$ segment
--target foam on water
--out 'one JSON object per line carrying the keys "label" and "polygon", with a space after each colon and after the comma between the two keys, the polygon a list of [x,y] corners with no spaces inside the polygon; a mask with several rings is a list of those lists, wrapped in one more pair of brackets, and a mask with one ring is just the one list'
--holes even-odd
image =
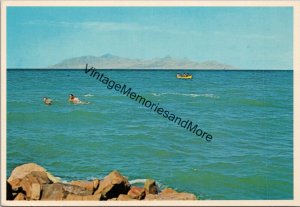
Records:
{"label": "foam on water", "polygon": [[220,98],[219,96],[212,94],[196,94],[192,93],[188,94],[184,93],[152,93],[153,96],[162,96],[166,95],[165,96],[169,95],[180,96],[197,97],[201,97],[212,98],[216,99]]}
{"label": "foam on water", "polygon": [[83,96],[88,97],[93,97],[95,95],[91,94],[86,94]]}
{"label": "foam on water", "polygon": [[132,185],[137,184],[144,184],[145,183],[147,179],[135,179],[128,182]]}

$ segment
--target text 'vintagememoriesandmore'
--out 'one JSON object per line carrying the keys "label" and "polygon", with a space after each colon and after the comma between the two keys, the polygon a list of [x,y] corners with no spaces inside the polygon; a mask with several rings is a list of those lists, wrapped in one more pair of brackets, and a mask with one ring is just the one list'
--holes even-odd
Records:
{"label": "text 'vintagememoriesandmore'", "polygon": [[102,73],[98,72],[95,67],[88,68],[88,64],[86,64],[85,73],[90,75],[90,77],[94,78],[104,85],[106,85],[107,89],[116,89],[114,90],[121,93],[121,94],[126,96],[135,101],[154,112],[163,117],[192,133],[204,139],[208,142],[212,141],[213,138],[212,135],[199,128],[198,124],[193,124],[193,122],[189,120],[185,120],[160,106],[159,103],[154,103],[148,99],[137,93],[131,88],[129,86],[128,88],[126,84],[120,84],[106,76]]}

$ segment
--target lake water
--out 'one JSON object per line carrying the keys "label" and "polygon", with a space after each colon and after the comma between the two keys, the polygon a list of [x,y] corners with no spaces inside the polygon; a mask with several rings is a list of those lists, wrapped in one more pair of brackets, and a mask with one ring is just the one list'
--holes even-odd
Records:
{"label": "lake water", "polygon": [[[116,168],[130,180],[150,178],[156,179],[161,187],[171,187],[181,192],[185,191],[195,193],[199,199],[225,200],[256,199],[293,199],[293,71],[188,71],[194,75],[192,80],[176,79],[176,73],[181,71],[163,70],[116,70],[98,71],[121,84],[125,84],[136,92],[180,117],[197,123],[200,128],[213,136],[212,142],[208,142],[115,90],[109,90],[105,85],[85,74],[84,70],[8,70],[7,75],[7,171],[8,177],[15,166],[25,163],[35,162],[63,180],[102,178]],[[74,105],[68,102],[68,96],[71,92],[82,100],[91,103],[83,105]],[[54,100],[51,106],[44,105],[43,100],[44,95]]]}

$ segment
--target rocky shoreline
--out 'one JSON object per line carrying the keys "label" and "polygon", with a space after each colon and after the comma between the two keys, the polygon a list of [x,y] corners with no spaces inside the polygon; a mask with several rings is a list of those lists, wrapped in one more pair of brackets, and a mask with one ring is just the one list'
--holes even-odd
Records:
{"label": "rocky shoreline", "polygon": [[159,189],[159,188],[155,180],[149,179],[146,180],[143,187],[131,185],[126,177],[125,177],[115,170],[111,172],[103,179],[85,180],[77,180],[66,183],[61,181],[42,167],[34,163],[29,163],[18,166],[14,169],[7,181],[7,200],[25,200],[29,201],[40,200],[64,200],[68,201],[81,200],[102,201],[107,200],[121,201],[138,200],[196,200],[197,198],[194,194],[182,192],[178,192],[171,188]]}

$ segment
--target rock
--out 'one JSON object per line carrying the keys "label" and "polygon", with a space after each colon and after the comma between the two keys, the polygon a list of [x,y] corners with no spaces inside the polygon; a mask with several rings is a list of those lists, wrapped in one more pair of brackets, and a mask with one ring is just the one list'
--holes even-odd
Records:
{"label": "rock", "polygon": [[15,200],[26,200],[26,196],[24,194],[20,193],[18,193],[14,199]]}
{"label": "rock", "polygon": [[120,194],[116,200],[120,201],[124,201],[135,200],[129,196],[130,195]]}
{"label": "rock", "polygon": [[138,199],[139,200],[144,199],[145,195],[146,195],[145,190],[144,188],[133,186],[135,187],[131,187],[131,188],[127,194],[130,198],[134,199]]}
{"label": "rock", "polygon": [[30,199],[31,198],[32,188],[31,184],[32,184],[29,180],[25,179],[24,178],[21,182],[21,188],[23,192],[24,192],[27,199]]}
{"label": "rock", "polygon": [[158,200],[158,195],[156,194],[146,194],[145,198],[143,199],[146,200]]}
{"label": "rock", "polygon": [[41,185],[38,183],[33,183],[31,187],[31,200],[39,200],[40,198],[41,189]]}
{"label": "rock", "polygon": [[167,194],[159,194],[158,196],[160,201],[161,200],[197,200],[196,196],[194,194],[188,193],[169,193]]}
{"label": "rock", "polygon": [[176,191],[170,188],[167,188],[163,190],[163,191],[156,195],[151,194],[147,194],[145,198],[145,200],[195,200],[197,199],[195,195],[190,193],[179,193]]}
{"label": "rock", "polygon": [[164,188],[166,189],[162,190],[160,194],[165,194],[176,193],[178,192],[171,188]]}
{"label": "rock", "polygon": [[146,194],[157,194],[158,192],[158,186],[156,184],[155,180],[149,179],[147,179],[144,185],[145,191],[146,189]]}
{"label": "rock", "polygon": [[72,194],[68,194],[64,200],[83,200],[83,196]]}
{"label": "rock", "polygon": [[15,179],[13,180],[7,183],[9,183],[10,184],[13,191],[19,191],[21,188],[21,181],[23,180],[19,179]]}
{"label": "rock", "polygon": [[12,180],[19,179],[23,179],[24,177],[32,172],[36,171],[37,172],[44,172],[46,173],[48,178],[54,183],[58,181],[60,179],[58,179],[46,171],[46,169],[34,163],[26,163],[28,164],[24,164],[17,167],[13,170],[8,180],[10,183]]}
{"label": "rock", "polygon": [[163,200],[168,200],[166,199],[175,200],[195,200],[197,199],[195,195],[190,193],[184,193],[186,192],[179,193],[173,189],[171,188],[167,188],[163,190],[161,190],[163,191],[159,193],[159,197]]}
{"label": "rock", "polygon": [[88,195],[84,196],[72,194],[68,194],[64,200],[90,200],[99,201],[100,199],[101,194],[97,195]]}
{"label": "rock", "polygon": [[7,192],[6,196],[7,200],[69,200],[92,200],[96,201],[103,200],[116,200],[120,201],[137,200],[195,200],[197,199],[195,195],[190,193],[180,193],[170,188],[166,188],[160,192],[155,180],[147,179],[144,185],[144,188],[135,186],[131,187],[127,179],[117,171],[113,171],[102,180],[97,179],[90,181],[78,180],[67,183],[62,183],[42,167],[33,163],[29,163],[17,167],[13,170],[9,178],[6,183]]}
{"label": "rock", "polygon": [[74,185],[85,188],[93,192],[95,189],[94,190],[94,185],[95,185],[93,181],[88,181],[76,180],[78,181],[73,181],[69,183],[72,185]]}
{"label": "rock", "polygon": [[7,194],[6,199],[9,200],[13,200],[14,199],[13,190],[11,184],[8,182],[6,182],[6,188],[7,192],[6,196]]}
{"label": "rock", "polygon": [[15,179],[23,179],[26,175],[31,173],[33,171],[46,172],[46,170],[42,167],[34,163],[27,163],[29,164],[24,164],[17,167],[12,171],[11,175],[8,180],[9,182]]}
{"label": "rock", "polygon": [[98,188],[94,194],[101,194],[102,196],[101,198],[105,200],[113,198],[117,198],[120,194],[127,194],[130,188],[130,185],[127,179],[121,175],[118,171],[112,171],[109,175],[102,180],[101,181]]}
{"label": "rock", "polygon": [[100,180],[98,179],[96,179],[92,181],[93,183],[93,185],[94,191],[98,189],[100,182]]}
{"label": "rock", "polygon": [[62,184],[63,190],[70,194],[73,194],[83,196],[91,195],[93,194],[93,190],[89,190],[85,188],[79,186],[67,184]]}
{"label": "rock", "polygon": [[111,198],[113,199],[108,199],[108,201],[117,201],[117,198]]}
{"label": "rock", "polygon": [[147,194],[145,198],[145,200],[197,200],[197,198],[194,194],[190,193],[179,193],[176,191],[170,188],[167,188],[163,190],[163,191],[156,195],[151,194]]}
{"label": "rock", "polygon": [[53,182],[48,178],[48,174],[46,172],[42,172],[34,171],[24,177],[23,180],[28,178],[34,182],[34,181],[40,184],[49,184]]}
{"label": "rock", "polygon": [[[32,199],[32,196],[33,184],[43,185],[44,184],[49,184],[53,182],[48,178],[48,177],[46,172],[37,171],[33,171],[25,176],[21,181],[20,184],[23,191],[25,191],[27,200],[28,199]],[[41,190],[41,187],[37,187],[37,185],[34,185],[36,189],[34,189],[36,194],[34,195],[35,199],[37,196],[40,197],[37,192],[37,189]]]}
{"label": "rock", "polygon": [[58,178],[52,175],[51,173],[47,172],[46,172],[49,179],[54,183],[55,183],[61,182],[62,181]]}
{"label": "rock", "polygon": [[99,195],[92,195],[82,196],[83,199],[81,200],[93,200],[97,201],[101,200],[101,194],[97,194]]}
{"label": "rock", "polygon": [[67,196],[67,192],[65,192],[63,188],[63,184],[59,183],[56,183],[52,184],[44,184],[42,187],[42,191],[41,200],[62,200]]}
{"label": "rock", "polygon": [[[93,191],[87,189],[79,186],[61,183],[55,183],[53,184],[44,184],[42,187],[42,193],[41,200],[61,200],[65,199],[70,200],[80,200],[84,199],[81,197],[86,196],[92,196]],[[100,196],[96,196],[93,199],[99,198],[100,201]],[[71,194],[73,195],[68,195]]]}

